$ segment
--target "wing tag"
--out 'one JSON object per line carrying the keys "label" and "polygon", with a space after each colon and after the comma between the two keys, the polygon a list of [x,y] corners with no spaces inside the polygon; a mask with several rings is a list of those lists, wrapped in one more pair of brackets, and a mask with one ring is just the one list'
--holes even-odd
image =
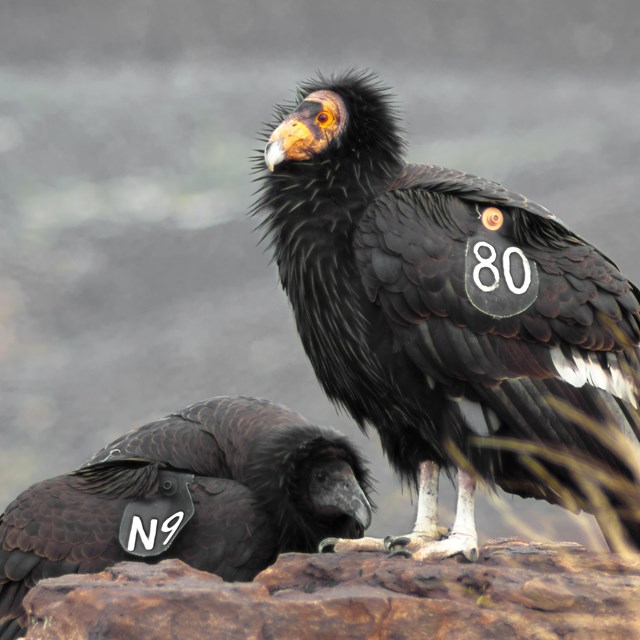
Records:
{"label": "wing tag", "polygon": [[194,474],[159,471],[159,493],[151,498],[128,502],[124,511],[119,530],[119,543],[126,552],[139,557],[148,557],[160,555],[167,550],[193,515],[195,510],[189,486],[194,480]]}
{"label": "wing tag", "polygon": [[481,312],[497,318],[511,317],[524,311],[534,303],[538,296],[539,281],[536,263],[528,258],[520,248],[510,244],[505,237],[495,234],[477,234],[468,240],[465,253],[465,290],[471,304]]}

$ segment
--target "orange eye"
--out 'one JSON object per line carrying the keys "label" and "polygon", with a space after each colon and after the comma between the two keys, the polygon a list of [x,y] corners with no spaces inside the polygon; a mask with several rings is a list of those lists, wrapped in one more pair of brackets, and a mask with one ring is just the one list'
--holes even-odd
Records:
{"label": "orange eye", "polygon": [[329,111],[323,110],[318,113],[315,119],[317,124],[323,127],[328,126],[333,123],[334,119],[333,115]]}
{"label": "orange eye", "polygon": [[504,215],[498,208],[494,207],[488,207],[482,212],[481,219],[483,226],[487,229],[493,231],[500,229],[503,224],[504,220]]}

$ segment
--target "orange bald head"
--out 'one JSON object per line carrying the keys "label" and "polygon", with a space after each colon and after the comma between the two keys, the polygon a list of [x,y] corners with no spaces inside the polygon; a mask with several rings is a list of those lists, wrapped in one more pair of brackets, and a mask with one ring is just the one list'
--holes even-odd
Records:
{"label": "orange bald head", "polygon": [[309,159],[325,150],[334,139],[340,135],[346,125],[347,113],[344,101],[337,93],[326,90],[321,90],[309,94],[293,112],[274,130],[269,139],[265,152],[265,161],[270,171],[274,170],[275,166],[286,160],[303,161]]}

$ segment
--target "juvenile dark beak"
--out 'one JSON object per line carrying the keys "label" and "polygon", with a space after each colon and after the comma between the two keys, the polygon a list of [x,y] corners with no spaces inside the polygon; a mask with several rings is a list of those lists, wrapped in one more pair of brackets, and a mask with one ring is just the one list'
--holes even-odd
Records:
{"label": "juvenile dark beak", "polygon": [[312,481],[310,488],[311,498],[316,508],[327,513],[348,515],[352,517],[366,530],[372,522],[372,508],[364,492],[360,486],[350,466],[344,463],[339,463],[335,466],[326,468],[326,479],[322,482]]}
{"label": "juvenile dark beak", "polygon": [[365,530],[370,526],[372,518],[372,511],[371,506],[364,493],[356,483],[356,488],[347,507],[351,511],[348,511],[361,526]]}

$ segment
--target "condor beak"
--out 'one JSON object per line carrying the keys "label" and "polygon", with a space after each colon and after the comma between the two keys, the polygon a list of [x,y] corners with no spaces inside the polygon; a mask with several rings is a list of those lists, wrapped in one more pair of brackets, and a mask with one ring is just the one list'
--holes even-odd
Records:
{"label": "condor beak", "polygon": [[312,485],[312,499],[317,509],[326,509],[331,513],[341,513],[352,516],[366,531],[372,521],[372,507],[356,478],[350,466],[345,463],[325,466],[328,478],[322,485]]}
{"label": "condor beak", "polygon": [[275,140],[267,143],[264,154],[265,162],[270,172],[273,172],[276,165],[286,159],[286,154],[282,140]]}
{"label": "condor beak", "polygon": [[354,478],[352,482],[346,479],[342,484],[342,486],[334,490],[329,498],[328,503],[341,512],[351,516],[362,526],[363,530],[367,529],[371,523],[372,517],[372,511],[371,506],[364,493]]}
{"label": "condor beak", "polygon": [[346,513],[351,513],[354,518],[362,527],[364,531],[370,526],[372,519],[372,512],[371,505],[359,485],[355,486],[350,503],[350,512],[348,509]]}
{"label": "condor beak", "polygon": [[272,173],[275,167],[285,160],[301,161],[306,160],[326,145],[326,140],[317,138],[304,119],[298,113],[293,113],[284,120],[272,133],[265,149],[265,163]]}

